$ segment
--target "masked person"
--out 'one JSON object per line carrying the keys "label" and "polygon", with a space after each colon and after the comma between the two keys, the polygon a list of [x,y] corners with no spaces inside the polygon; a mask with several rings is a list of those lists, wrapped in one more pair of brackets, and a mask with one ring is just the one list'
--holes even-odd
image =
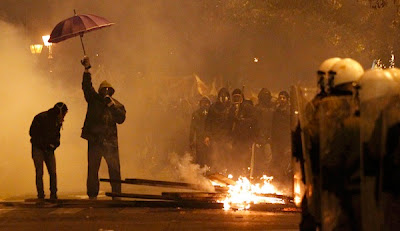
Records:
{"label": "masked person", "polygon": [[[99,184],[98,173],[103,156],[108,166],[109,175],[111,180],[120,180],[120,165],[118,145],[117,124],[122,124],[125,120],[126,111],[122,104],[112,97],[115,91],[113,87],[106,81],[102,82],[97,93],[92,85],[91,73],[89,72],[90,66],[89,58],[85,56],[81,63],[85,68],[83,75],[82,87],[85,98],[88,104],[87,112],[81,136],[84,139],[88,140],[88,166],[87,193],[90,199],[96,199],[99,191]],[[112,192],[121,193],[121,183],[111,182]]]}
{"label": "masked person", "polygon": [[190,132],[189,137],[190,147],[193,153],[195,153],[196,161],[200,166],[209,165],[208,161],[210,149],[211,148],[204,143],[205,139],[205,121],[207,117],[209,110],[210,105],[210,101],[207,97],[203,97],[199,103],[199,109],[192,114],[192,118],[190,126]]}
{"label": "masked person", "polygon": [[276,180],[277,183],[283,186],[292,186],[292,179],[291,158],[290,147],[291,149],[290,134],[290,114],[289,93],[285,91],[281,91],[278,95],[277,104],[273,116],[272,121],[271,142],[272,156],[273,154],[271,165],[272,166],[269,172]]}
{"label": "masked person", "polygon": [[260,176],[264,175],[269,167],[272,158],[271,145],[271,139],[272,117],[276,106],[272,100],[272,96],[270,91],[266,88],[262,88],[258,95],[258,103],[255,107],[257,128],[256,133],[256,146],[255,153],[256,151],[255,172],[255,176]]}
{"label": "masked person", "polygon": [[218,94],[217,101],[213,103],[210,107],[205,123],[205,144],[211,146],[211,170],[223,172],[227,169],[229,165],[227,162],[231,148],[231,138],[230,136],[232,124],[229,118],[229,113],[231,106],[231,99],[229,91],[225,88],[221,88]]}
{"label": "masked person", "polygon": [[232,149],[231,164],[232,171],[236,176],[243,175],[247,175],[249,166],[254,168],[254,162],[252,167],[251,164],[251,158],[254,153],[254,145],[256,133],[256,116],[254,108],[251,101],[245,100],[242,92],[239,88],[232,91],[232,102],[233,106],[231,107],[229,116],[232,123],[231,134],[233,151]]}
{"label": "masked person", "polygon": [[31,137],[32,149],[32,157],[34,162],[36,173],[36,186],[38,199],[44,199],[45,196],[43,188],[43,161],[46,165],[50,178],[50,199],[54,200],[57,199],[57,187],[56,164],[54,152],[60,145],[60,131],[66,114],[68,110],[67,106],[63,103],[59,102],[52,108],[35,116],[30,128],[29,133]]}

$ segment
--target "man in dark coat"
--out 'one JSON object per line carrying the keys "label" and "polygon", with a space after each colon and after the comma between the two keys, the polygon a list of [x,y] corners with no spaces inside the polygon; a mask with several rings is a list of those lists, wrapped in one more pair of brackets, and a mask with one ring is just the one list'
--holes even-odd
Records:
{"label": "man in dark coat", "polygon": [[256,111],[257,128],[256,135],[256,153],[254,170],[255,172],[255,176],[260,176],[264,175],[269,167],[270,162],[272,157],[271,152],[271,139],[272,117],[275,109],[275,105],[272,101],[272,96],[270,91],[266,88],[262,88],[258,95],[258,103],[255,107]]}
{"label": "man in dark coat", "polygon": [[46,165],[50,178],[50,199],[57,200],[57,189],[56,166],[54,152],[56,148],[60,146],[60,130],[66,114],[68,110],[66,105],[60,101],[52,108],[35,116],[30,128],[29,133],[31,137],[32,149],[32,157],[34,162],[36,173],[36,181],[37,195],[38,199],[44,199],[45,196],[43,188],[43,161]]}
{"label": "man in dark coat", "polygon": [[244,99],[243,92],[239,89],[235,89],[232,93],[232,100],[233,106],[231,107],[229,117],[232,122],[231,135],[232,139],[233,153],[234,153],[232,161],[233,172],[237,175],[242,175],[248,173],[248,168],[251,164],[251,160],[253,144],[255,140],[256,134],[256,115],[254,107],[251,101]]}
{"label": "man in dark coat", "polygon": [[290,112],[289,95],[287,91],[282,91],[278,94],[278,98],[277,105],[275,111],[273,115],[272,131],[271,136],[272,145],[271,145],[273,157],[271,166],[275,167],[271,169],[272,174],[276,180],[284,185],[291,185],[292,176],[291,161],[291,154],[290,150],[291,146],[290,133]]}
{"label": "man in dark coat", "polygon": [[191,150],[195,153],[196,161],[199,165],[203,166],[207,164],[209,166],[209,157],[210,147],[204,143],[205,139],[205,121],[207,117],[210,105],[210,101],[207,97],[203,97],[199,103],[199,108],[192,114],[192,118],[190,126],[190,130],[189,139]]}
{"label": "man in dark coat", "polygon": [[229,91],[225,88],[221,88],[219,92],[217,101],[213,103],[210,107],[205,123],[205,132],[206,136],[204,141],[206,145],[210,145],[212,151],[211,158],[211,163],[212,170],[221,171],[225,171],[229,165],[227,162],[228,156],[231,149],[230,135],[231,131],[232,124],[229,118],[229,113],[231,106],[231,100]]}
{"label": "man in dark coat", "polygon": [[[82,65],[86,68],[83,75],[82,87],[88,106],[86,117],[82,131],[81,137],[88,140],[88,168],[87,189],[87,193],[90,199],[96,199],[99,191],[99,184],[98,173],[102,157],[104,157],[108,166],[109,174],[111,180],[120,180],[120,165],[118,145],[117,127],[116,124],[122,124],[125,120],[126,111],[123,105],[115,99],[111,97],[115,91],[113,87],[106,81],[102,82],[97,93],[93,87],[89,70],[90,66],[89,58],[85,57],[82,61]],[[112,192],[121,193],[121,183],[111,182]]]}

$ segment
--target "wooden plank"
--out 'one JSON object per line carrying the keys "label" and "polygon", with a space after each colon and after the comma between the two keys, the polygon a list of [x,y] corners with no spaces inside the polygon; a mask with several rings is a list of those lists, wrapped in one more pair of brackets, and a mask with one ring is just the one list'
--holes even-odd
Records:
{"label": "wooden plank", "polygon": [[187,183],[177,182],[160,181],[141,179],[133,179],[129,178],[125,180],[117,180],[105,179],[103,178],[99,180],[102,182],[112,182],[124,184],[143,185],[159,187],[176,188],[193,189],[197,189],[200,187],[197,185]]}
{"label": "wooden plank", "polygon": [[224,198],[226,194],[218,193],[198,192],[164,192],[163,191],[162,196],[169,199],[180,201],[192,201],[190,200],[198,201],[202,201],[215,202],[219,200]]}
{"label": "wooden plank", "polygon": [[213,181],[219,182],[224,184],[227,185],[235,185],[236,183],[237,182],[223,175],[218,173],[214,173],[214,174],[207,175],[207,178]]}
{"label": "wooden plank", "polygon": [[140,194],[122,193],[118,193],[106,192],[106,196],[112,197],[125,198],[145,199],[158,200],[169,200],[164,197],[160,195],[154,195],[144,194]]}
{"label": "wooden plank", "polygon": [[283,195],[273,194],[260,194],[258,193],[254,195],[264,197],[270,197],[282,199],[289,202],[292,201],[293,201],[293,197]]}
{"label": "wooden plank", "polygon": [[125,180],[128,182],[136,184],[144,185],[157,186],[175,186],[187,188],[199,188],[200,186],[201,185],[190,184],[192,183],[178,182],[165,181],[153,180],[144,179],[130,178],[126,178]]}

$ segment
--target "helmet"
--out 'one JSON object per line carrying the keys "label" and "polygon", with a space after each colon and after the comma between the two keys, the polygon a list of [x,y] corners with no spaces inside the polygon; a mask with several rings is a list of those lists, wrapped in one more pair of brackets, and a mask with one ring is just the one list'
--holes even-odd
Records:
{"label": "helmet", "polygon": [[389,72],[381,69],[371,69],[366,71],[364,75],[359,79],[358,84],[360,88],[360,101],[367,101],[376,98],[382,97],[386,95],[390,95],[395,94],[396,84]]}
{"label": "helmet", "polygon": [[393,80],[399,84],[400,84],[400,69],[396,68],[388,68],[390,69],[386,69],[383,71],[389,72],[393,79]]}
{"label": "helmet", "polygon": [[322,76],[325,79],[327,79],[328,75],[328,73],[334,65],[335,64],[339,61],[341,60],[341,58],[335,57],[333,58],[331,58],[327,59],[320,64],[322,65],[320,65],[317,73],[318,75],[317,81],[320,82]]}
{"label": "helmet", "polygon": [[356,81],[363,75],[364,71],[363,67],[356,61],[350,58],[345,58],[335,63],[329,72],[328,84],[330,88],[334,88],[340,85],[353,82]]}

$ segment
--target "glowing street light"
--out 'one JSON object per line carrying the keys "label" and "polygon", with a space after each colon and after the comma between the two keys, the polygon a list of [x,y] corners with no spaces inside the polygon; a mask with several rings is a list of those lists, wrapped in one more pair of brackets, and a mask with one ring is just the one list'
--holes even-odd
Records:
{"label": "glowing street light", "polygon": [[46,35],[42,36],[42,39],[45,46],[48,47],[49,51],[49,54],[48,59],[52,59],[53,58],[52,53],[52,43],[48,42],[49,38],[50,40],[50,35]]}
{"label": "glowing street light", "polygon": [[32,44],[34,45],[30,45],[30,50],[32,54],[40,54],[42,50],[43,46],[42,44]]}
{"label": "glowing street light", "polygon": [[259,58],[255,57],[254,56],[253,60],[256,64],[259,60]]}

